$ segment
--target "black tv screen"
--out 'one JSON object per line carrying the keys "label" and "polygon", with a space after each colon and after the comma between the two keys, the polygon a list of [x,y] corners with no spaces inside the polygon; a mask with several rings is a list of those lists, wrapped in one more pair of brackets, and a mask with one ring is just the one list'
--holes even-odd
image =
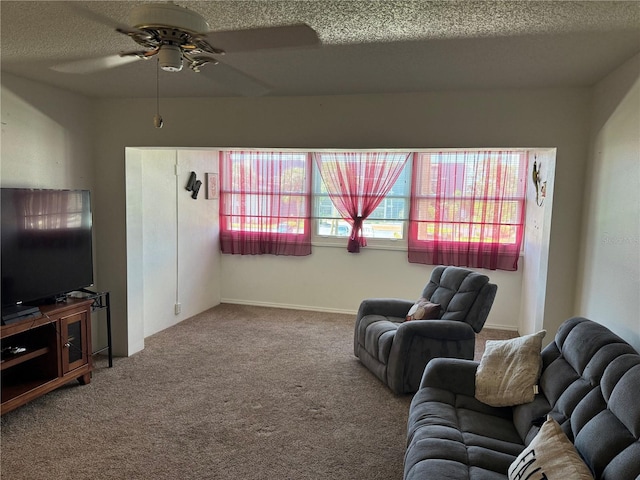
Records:
{"label": "black tv screen", "polygon": [[43,303],[70,292],[93,284],[92,236],[92,218],[90,192],[86,190],[57,190],[1,188],[1,281],[2,307]]}

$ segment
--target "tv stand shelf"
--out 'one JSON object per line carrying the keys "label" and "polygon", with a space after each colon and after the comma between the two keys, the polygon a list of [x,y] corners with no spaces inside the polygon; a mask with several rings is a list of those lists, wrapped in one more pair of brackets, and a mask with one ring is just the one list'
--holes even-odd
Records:
{"label": "tv stand shelf", "polygon": [[91,340],[91,307],[94,299],[67,299],[66,301],[53,305],[44,305],[40,307],[40,315],[0,327],[0,337],[2,350],[14,347],[26,350],[15,354],[4,352],[0,361],[1,381],[1,413],[4,414],[71,381],[77,380],[82,384],[89,383],[92,369]]}
{"label": "tv stand shelf", "polygon": [[4,370],[42,355],[46,355],[51,350],[47,347],[43,347],[36,350],[27,351],[23,353],[14,355],[0,362],[0,370]]}

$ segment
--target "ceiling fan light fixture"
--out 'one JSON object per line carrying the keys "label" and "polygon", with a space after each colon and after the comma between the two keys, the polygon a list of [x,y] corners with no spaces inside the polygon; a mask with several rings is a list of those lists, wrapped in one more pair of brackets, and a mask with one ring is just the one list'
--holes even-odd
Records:
{"label": "ceiling fan light fixture", "polygon": [[182,52],[179,46],[173,45],[162,45],[159,50],[158,55],[159,64],[162,69],[166,71],[173,72],[177,72],[181,70],[183,65],[182,58]]}

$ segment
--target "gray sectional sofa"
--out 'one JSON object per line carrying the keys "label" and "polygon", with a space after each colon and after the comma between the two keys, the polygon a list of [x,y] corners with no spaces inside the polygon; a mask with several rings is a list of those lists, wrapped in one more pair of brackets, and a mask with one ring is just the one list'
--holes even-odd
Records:
{"label": "gray sectional sofa", "polygon": [[[640,355],[627,343],[602,325],[577,316],[563,323],[552,342],[542,352],[542,372],[539,383],[539,392],[533,402],[513,407],[490,407],[474,398],[476,370],[479,364],[469,360],[442,358],[432,360],[426,367],[419,389],[411,403],[408,425],[408,442],[404,465],[404,480],[446,479],[505,480],[510,465],[536,435],[547,414],[557,421],[597,480],[640,480]],[[535,478],[547,478],[539,474]]]}

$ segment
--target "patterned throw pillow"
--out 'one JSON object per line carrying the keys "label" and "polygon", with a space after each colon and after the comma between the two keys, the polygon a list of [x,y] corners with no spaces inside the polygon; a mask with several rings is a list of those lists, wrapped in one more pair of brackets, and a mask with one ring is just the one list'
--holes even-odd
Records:
{"label": "patterned throw pillow", "polygon": [[508,472],[508,480],[542,479],[593,480],[593,476],[575,448],[556,421],[549,416],[536,436],[509,467]]}
{"label": "patterned throw pillow", "polygon": [[406,321],[415,320],[419,320],[436,319],[440,318],[441,305],[439,304],[432,303],[421,297],[416,302],[409,311],[406,316]]}

